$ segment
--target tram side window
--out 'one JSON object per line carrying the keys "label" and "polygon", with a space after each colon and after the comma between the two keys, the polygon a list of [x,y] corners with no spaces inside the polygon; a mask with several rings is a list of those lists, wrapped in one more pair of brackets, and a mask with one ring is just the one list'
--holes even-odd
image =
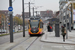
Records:
{"label": "tram side window", "polygon": [[29,26],[28,24],[28,28],[29,30]]}
{"label": "tram side window", "polygon": [[40,24],[40,28],[43,28],[43,23],[41,22]]}
{"label": "tram side window", "polygon": [[29,29],[30,24],[30,20],[29,19],[28,28]]}

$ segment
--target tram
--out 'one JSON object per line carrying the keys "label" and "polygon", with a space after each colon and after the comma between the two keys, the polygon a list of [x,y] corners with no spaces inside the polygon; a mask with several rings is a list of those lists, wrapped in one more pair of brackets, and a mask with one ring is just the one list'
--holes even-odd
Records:
{"label": "tram", "polygon": [[38,35],[43,34],[43,23],[41,18],[37,17],[31,17],[29,21],[28,30],[28,32],[30,36],[34,35]]}

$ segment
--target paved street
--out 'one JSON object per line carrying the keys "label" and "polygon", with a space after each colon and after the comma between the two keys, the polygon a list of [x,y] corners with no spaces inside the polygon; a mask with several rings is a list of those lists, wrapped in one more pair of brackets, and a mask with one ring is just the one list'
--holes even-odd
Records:
{"label": "paved street", "polygon": [[[14,41],[15,42],[11,43],[7,40],[6,39],[8,38],[9,40],[9,35],[5,36],[2,37],[4,38],[3,40],[2,38],[1,36],[0,39],[1,39],[0,42],[1,43],[0,46],[0,50],[7,50],[5,49],[10,50],[75,50],[75,45],[63,44],[53,43],[47,42],[49,43],[45,42],[42,42],[41,40],[42,36],[41,36],[37,38],[37,36],[29,37],[27,30],[26,33],[26,37],[22,37],[22,33],[23,32],[14,34]],[[46,25],[44,25],[44,29],[46,32]],[[1,40],[2,40],[4,41],[4,40],[7,41],[2,43],[2,41]],[[73,35],[72,33],[71,37]],[[7,45],[8,45],[8,46],[7,47]]]}
{"label": "paved street", "polygon": [[[31,44],[33,40],[34,41],[34,39],[36,39],[36,37],[32,37],[31,38],[25,41],[24,41],[27,37],[25,39],[24,38],[19,38],[19,39],[17,39],[17,41],[15,41],[14,43],[7,43],[6,45],[4,44],[2,46],[0,45],[1,48],[0,48],[1,50],[6,50],[2,48],[5,48],[7,46],[7,50],[10,50],[11,49],[11,50],[26,50],[27,49],[27,50],[75,50],[75,45],[68,45],[68,44],[56,44],[56,43],[46,43],[46,42],[42,42],[40,41],[41,37],[38,38],[33,44]],[[19,42],[19,44],[18,45],[13,45],[13,44],[15,44],[15,43]],[[21,39],[22,41],[18,40]],[[20,43],[21,41],[22,43]],[[9,45],[9,44],[11,44],[11,45]],[[29,45],[31,46],[29,47]],[[10,48],[8,46],[10,46]],[[1,47],[4,46],[4,47]],[[7,45],[8,44],[8,46]],[[16,46],[14,47],[14,46]],[[31,44],[31,45],[30,44]],[[12,46],[11,45],[12,45]],[[13,46],[13,47],[12,47]],[[29,47],[29,48],[28,47]],[[28,49],[27,48],[28,48]]]}
{"label": "paved street", "polygon": [[[0,50],[75,50],[75,0],[0,0]],[[32,36],[32,35],[36,34],[36,36]],[[9,33],[10,35],[6,35],[7,32],[7,34]],[[41,36],[37,36],[38,34]],[[22,31],[24,32],[19,32]],[[25,31],[26,30],[28,31]],[[16,32],[18,33],[15,33]]]}
{"label": "paved street", "polygon": [[40,38],[27,50],[75,50],[75,45],[72,45],[62,44],[50,43],[41,42],[40,39]]}
{"label": "paved street", "polygon": [[[8,35],[0,37],[0,45],[6,43],[6,42],[10,42],[10,35]],[[23,32],[19,32],[21,33],[17,33],[13,34],[13,39],[15,40],[19,38],[22,38],[23,36]],[[25,34],[26,32],[26,36],[29,36],[26,30]]]}

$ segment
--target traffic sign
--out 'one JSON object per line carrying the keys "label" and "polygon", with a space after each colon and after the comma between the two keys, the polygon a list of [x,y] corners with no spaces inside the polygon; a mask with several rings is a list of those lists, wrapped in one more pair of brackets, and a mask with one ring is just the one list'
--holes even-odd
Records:
{"label": "traffic sign", "polygon": [[10,26],[10,23],[8,23],[8,26]]}
{"label": "traffic sign", "polygon": [[8,9],[9,11],[13,11],[13,7],[9,7]]}
{"label": "traffic sign", "polygon": [[11,11],[9,11],[8,14],[13,14],[13,12]]}
{"label": "traffic sign", "polygon": [[7,24],[10,25],[10,23]]}

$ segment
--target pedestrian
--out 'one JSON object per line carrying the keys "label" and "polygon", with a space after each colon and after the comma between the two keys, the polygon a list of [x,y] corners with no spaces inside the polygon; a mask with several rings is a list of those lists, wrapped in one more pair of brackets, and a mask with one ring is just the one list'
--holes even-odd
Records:
{"label": "pedestrian", "polygon": [[62,34],[63,38],[64,43],[65,41],[66,30],[64,26],[62,26],[62,31],[61,29],[62,33],[61,36]]}
{"label": "pedestrian", "polygon": [[50,26],[50,30],[52,33],[52,26]]}
{"label": "pedestrian", "polygon": [[52,27],[50,26],[50,22],[47,27],[48,32],[51,32]]}
{"label": "pedestrian", "polygon": [[47,28],[48,32],[50,32],[50,25],[48,23]]}

